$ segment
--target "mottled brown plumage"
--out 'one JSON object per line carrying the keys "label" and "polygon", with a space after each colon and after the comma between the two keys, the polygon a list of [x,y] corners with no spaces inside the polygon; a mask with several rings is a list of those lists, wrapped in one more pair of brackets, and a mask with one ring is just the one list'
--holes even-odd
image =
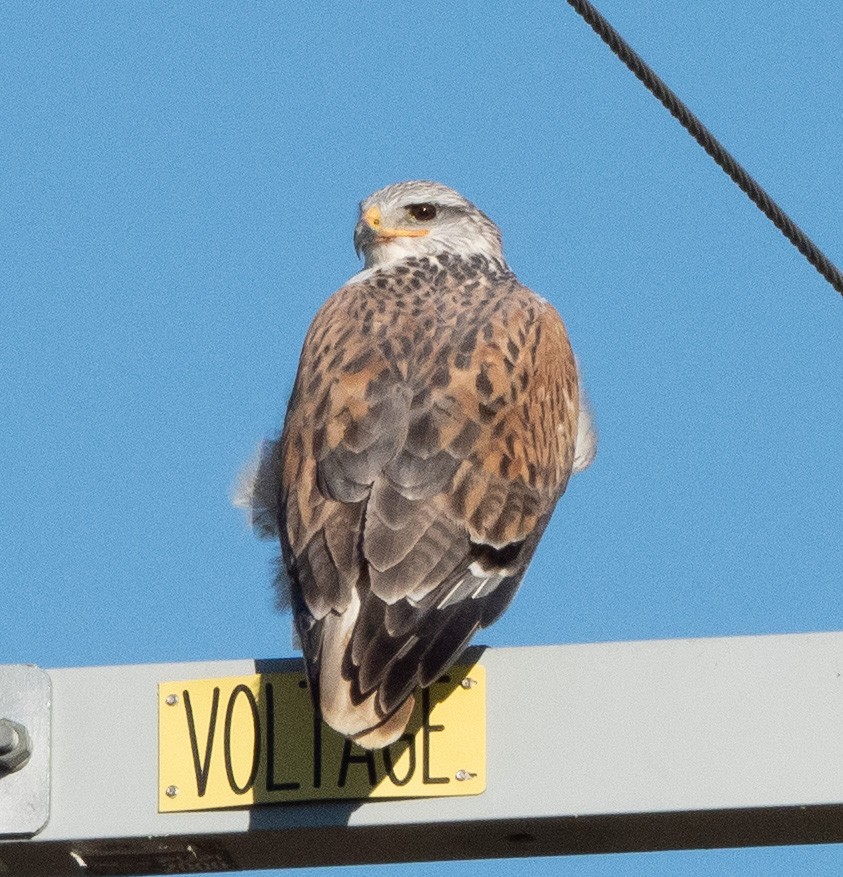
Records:
{"label": "mottled brown plumage", "polygon": [[356,238],[370,267],[328,299],[307,334],[281,440],[267,449],[251,491],[256,516],[274,516],[291,585],[292,605],[315,701],[328,724],[369,748],[386,745],[401,734],[412,710],[414,690],[435,680],[463,650],[477,629],[492,623],[509,604],[575,463],[581,469],[593,457],[593,433],[582,409],[576,363],[561,319],[551,305],[520,284],[503,261],[497,230],[488,218],[454,192],[437,184],[414,182],[386,188],[363,203]]}

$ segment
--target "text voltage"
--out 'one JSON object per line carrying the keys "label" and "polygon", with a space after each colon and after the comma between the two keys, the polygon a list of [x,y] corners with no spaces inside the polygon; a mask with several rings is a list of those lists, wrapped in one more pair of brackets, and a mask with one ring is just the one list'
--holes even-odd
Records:
{"label": "text voltage", "polygon": [[483,666],[455,667],[430,688],[417,693],[415,711],[406,732],[395,744],[381,751],[367,752],[315,720],[303,673],[293,672],[160,683],[159,688],[159,812],[169,812],[236,807],[289,801],[475,795],[485,789],[486,735],[486,680]]}

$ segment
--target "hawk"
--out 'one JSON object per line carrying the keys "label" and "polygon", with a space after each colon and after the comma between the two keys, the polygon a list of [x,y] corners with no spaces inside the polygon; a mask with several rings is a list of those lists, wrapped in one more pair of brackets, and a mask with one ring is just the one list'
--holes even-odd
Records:
{"label": "hawk", "polygon": [[307,333],[281,437],[263,445],[261,457],[246,479],[240,504],[246,505],[259,532],[280,537],[283,564],[278,580],[281,601],[288,598],[303,651],[312,699],[327,724],[366,748],[381,748],[399,739],[412,713],[415,690],[433,683],[461,653],[477,630],[494,622],[511,602],[569,476],[592,462],[597,442],[564,324],[552,305],[519,283],[505,261],[499,229],[485,214],[454,190],[432,181],[410,181],[387,186],[362,201],[353,241],[366,266],[323,305]]}

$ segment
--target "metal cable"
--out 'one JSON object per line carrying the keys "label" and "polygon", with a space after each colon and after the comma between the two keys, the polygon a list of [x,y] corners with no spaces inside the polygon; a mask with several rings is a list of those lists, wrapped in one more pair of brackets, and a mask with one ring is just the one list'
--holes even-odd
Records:
{"label": "metal cable", "polygon": [[679,98],[631,47],[588,0],[566,0],[648,89],[688,131],[701,146],[797,249],[838,292],[843,296],[843,274],[749,174]]}

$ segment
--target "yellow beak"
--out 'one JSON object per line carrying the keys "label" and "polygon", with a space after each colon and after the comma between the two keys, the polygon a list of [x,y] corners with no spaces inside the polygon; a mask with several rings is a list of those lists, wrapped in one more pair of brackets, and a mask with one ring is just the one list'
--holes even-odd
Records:
{"label": "yellow beak", "polygon": [[383,226],[382,216],[380,208],[376,206],[372,206],[365,211],[362,216],[363,220],[379,240],[386,241],[401,237],[421,237],[426,236],[430,233],[427,229],[403,228],[399,227],[393,228]]}

